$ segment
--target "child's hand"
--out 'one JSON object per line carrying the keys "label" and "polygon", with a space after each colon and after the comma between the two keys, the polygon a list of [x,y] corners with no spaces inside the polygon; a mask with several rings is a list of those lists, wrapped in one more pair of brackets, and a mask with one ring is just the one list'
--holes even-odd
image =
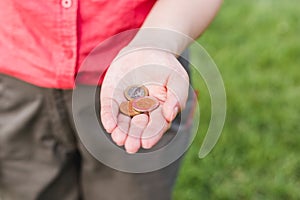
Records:
{"label": "child's hand", "polygon": [[[101,102],[101,118],[103,125],[107,132],[111,134],[113,141],[120,146],[125,145],[125,148],[128,153],[136,153],[141,147],[148,149],[155,145],[170,126],[171,122],[176,116],[178,112],[184,108],[188,96],[189,78],[186,72],[174,55],[160,50],[150,50],[137,50],[127,54],[123,54],[112,63],[106,74],[102,85],[100,98]],[[125,115],[119,112],[119,106],[122,102],[127,101],[124,95],[124,90],[130,85],[145,85],[149,91],[149,95],[157,98],[161,105],[156,109],[148,114],[142,114],[131,117]]]}

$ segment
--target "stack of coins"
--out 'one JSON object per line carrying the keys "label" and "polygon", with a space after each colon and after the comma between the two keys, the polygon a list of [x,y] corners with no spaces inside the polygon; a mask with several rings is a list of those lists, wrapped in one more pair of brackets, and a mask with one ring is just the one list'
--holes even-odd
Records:
{"label": "stack of coins", "polygon": [[148,89],[144,86],[132,85],[134,86],[130,86],[124,91],[124,95],[128,101],[122,102],[120,105],[120,112],[121,112],[126,115],[131,117],[135,116],[139,114],[150,112],[157,108],[159,105],[159,101],[154,97],[148,96],[149,94]]}

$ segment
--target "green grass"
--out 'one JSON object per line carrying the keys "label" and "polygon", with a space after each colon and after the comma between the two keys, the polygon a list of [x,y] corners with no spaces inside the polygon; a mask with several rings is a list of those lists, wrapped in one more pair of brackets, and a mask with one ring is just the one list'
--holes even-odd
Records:
{"label": "green grass", "polygon": [[[174,200],[223,199],[279,199],[300,199],[300,103],[300,52],[300,2],[296,0],[279,1],[275,0],[254,0],[248,1],[226,0],[216,19],[205,33],[198,41],[209,53],[219,67],[225,84],[227,96],[227,117],[224,129],[221,137],[213,151],[205,159],[199,159],[197,155],[210,118],[210,104],[205,85],[194,74],[194,86],[200,91],[201,113],[201,122],[199,132],[184,160],[174,192]],[[192,54],[192,59],[197,60],[197,56]]]}

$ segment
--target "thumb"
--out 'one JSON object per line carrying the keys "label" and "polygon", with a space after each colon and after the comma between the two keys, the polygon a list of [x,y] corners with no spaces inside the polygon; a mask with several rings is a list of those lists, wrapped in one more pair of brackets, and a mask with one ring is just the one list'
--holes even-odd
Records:
{"label": "thumb", "polygon": [[168,79],[166,87],[167,89],[167,98],[163,106],[163,114],[167,121],[171,122],[176,116],[179,111],[184,109],[187,99],[188,95],[189,81],[187,76],[182,75],[177,72],[176,72],[172,74],[171,75]]}
{"label": "thumb", "polygon": [[163,105],[163,114],[165,118],[168,122],[171,122],[176,116],[179,110],[180,105],[179,104],[178,98],[172,93],[174,92],[168,91],[167,96],[167,98],[164,104]]}

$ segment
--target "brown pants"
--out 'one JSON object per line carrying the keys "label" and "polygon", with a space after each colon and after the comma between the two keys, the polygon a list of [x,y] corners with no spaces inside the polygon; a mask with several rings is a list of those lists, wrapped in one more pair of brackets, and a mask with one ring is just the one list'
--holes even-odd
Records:
{"label": "brown pants", "polygon": [[[179,160],[165,168],[154,172],[139,174],[124,173],[110,168],[95,160],[86,150],[77,138],[72,118],[71,102],[72,98],[72,90],[47,89],[37,87],[5,75],[0,75],[0,200],[31,200],[35,199],[44,200],[75,200],[79,199],[92,200],[114,200],[118,199],[127,200],[146,200],[150,199],[163,200],[171,199],[172,188],[175,181],[179,166]],[[163,137],[160,144],[167,143],[176,133],[176,119],[168,134]]]}

